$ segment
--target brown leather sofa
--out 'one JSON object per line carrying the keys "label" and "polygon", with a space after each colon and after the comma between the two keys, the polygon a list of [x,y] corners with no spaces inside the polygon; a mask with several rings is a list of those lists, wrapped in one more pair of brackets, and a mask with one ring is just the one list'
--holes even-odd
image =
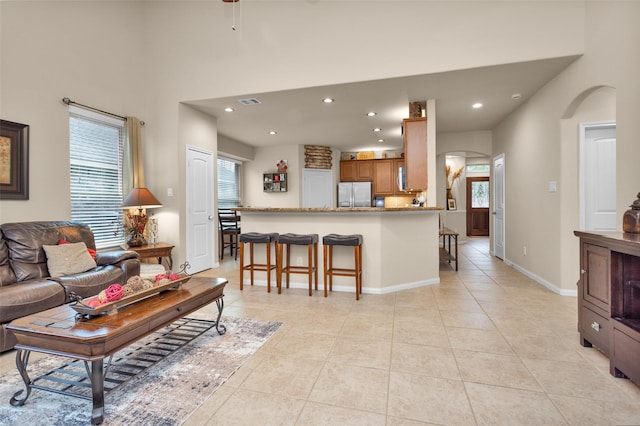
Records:
{"label": "brown leather sofa", "polygon": [[140,263],[136,252],[122,250],[96,253],[95,260],[97,267],[88,271],[72,275],[51,277],[47,265],[47,257],[42,245],[56,245],[62,240],[73,243],[84,242],[89,249],[95,249],[94,235],[88,226],[80,223],[64,221],[37,222],[7,223],[0,225],[0,352],[12,349],[16,342],[14,335],[5,328],[6,324],[17,318],[64,304],[73,300],[70,296],[72,292],[82,297],[92,296],[114,283],[124,283],[129,277],[140,274]]}

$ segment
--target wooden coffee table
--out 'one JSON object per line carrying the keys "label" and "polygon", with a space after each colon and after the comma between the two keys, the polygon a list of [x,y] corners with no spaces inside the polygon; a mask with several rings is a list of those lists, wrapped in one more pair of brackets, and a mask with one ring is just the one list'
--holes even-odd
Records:
{"label": "wooden coffee table", "polygon": [[17,398],[24,390],[17,391],[9,402],[14,406],[23,405],[29,396],[32,388],[49,390],[33,384],[27,373],[28,357],[32,351],[62,356],[85,361],[91,384],[93,407],[91,424],[101,424],[104,417],[104,358],[109,356],[157,330],[215,301],[218,308],[218,313],[215,326],[219,334],[223,334],[227,330],[219,323],[223,308],[223,290],[228,280],[221,278],[207,278],[193,277],[178,289],[168,290],[119,309],[113,313],[88,318],[78,313],[68,304],[14,320],[7,327],[17,337],[16,352],[16,365],[27,389],[25,398]]}

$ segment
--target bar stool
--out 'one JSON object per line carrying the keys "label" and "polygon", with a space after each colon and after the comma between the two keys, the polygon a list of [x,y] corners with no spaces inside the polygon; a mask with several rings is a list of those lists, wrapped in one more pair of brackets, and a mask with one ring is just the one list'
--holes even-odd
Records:
{"label": "bar stool", "polygon": [[[271,262],[271,242],[275,243],[276,247],[279,235],[278,233],[264,233],[250,232],[240,234],[239,238],[240,258],[240,290],[243,290],[243,273],[246,269],[250,271],[250,281],[252,286],[254,283],[254,271],[267,271],[267,291],[270,292],[271,288],[271,270],[276,269],[276,265]],[[254,263],[254,244],[266,244],[266,263]],[[249,243],[249,248],[250,255],[249,264],[245,265],[244,262],[244,243]],[[276,264],[277,264],[277,256],[276,258]]]}
{"label": "bar stool", "polygon": [[[279,235],[277,246],[277,277],[278,293],[281,293],[281,288],[282,272],[286,273],[286,287],[289,288],[290,276],[291,273],[308,275],[309,289],[309,296],[312,296],[312,277],[315,276],[315,290],[318,290],[318,271],[317,267],[318,259],[318,234],[296,234],[288,233]],[[292,266],[290,261],[291,253],[291,245],[307,245],[308,262],[306,266]],[[283,253],[284,246],[286,246],[286,263],[285,265]]]}
{"label": "bar stool", "polygon": [[[362,250],[363,236],[359,234],[345,235],[333,234],[329,234],[323,237],[324,283],[324,296],[327,297],[327,281],[329,284],[329,290],[332,291],[332,282],[333,276],[348,276],[355,277],[356,283],[356,300],[358,300],[362,290]],[[354,246],[354,257],[355,265],[353,269],[341,268],[333,268],[333,246]]]}

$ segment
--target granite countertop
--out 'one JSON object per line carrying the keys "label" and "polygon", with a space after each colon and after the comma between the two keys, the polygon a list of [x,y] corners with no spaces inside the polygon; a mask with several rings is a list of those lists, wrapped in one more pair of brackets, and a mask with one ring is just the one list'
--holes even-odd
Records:
{"label": "granite countertop", "polygon": [[302,213],[306,212],[317,213],[347,213],[351,212],[364,213],[402,212],[408,211],[415,212],[435,212],[443,210],[445,209],[442,207],[413,207],[396,207],[392,208],[376,207],[335,208],[295,208],[255,207],[240,207],[232,209],[241,212],[264,212],[275,213],[279,212],[286,213]]}

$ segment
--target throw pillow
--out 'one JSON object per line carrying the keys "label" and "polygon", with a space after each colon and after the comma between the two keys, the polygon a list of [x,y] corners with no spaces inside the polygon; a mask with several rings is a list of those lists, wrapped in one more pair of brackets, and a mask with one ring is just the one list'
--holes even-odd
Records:
{"label": "throw pillow", "polygon": [[97,267],[96,263],[87,250],[87,245],[83,242],[57,245],[42,245],[47,257],[47,265],[50,276],[54,277],[74,274],[87,271]]}
{"label": "throw pillow", "polygon": [[[88,252],[95,261],[96,257],[97,251],[93,249],[89,248],[87,248],[87,249]],[[63,239],[60,239],[58,243],[59,245],[64,244],[70,244],[72,243]]]}

